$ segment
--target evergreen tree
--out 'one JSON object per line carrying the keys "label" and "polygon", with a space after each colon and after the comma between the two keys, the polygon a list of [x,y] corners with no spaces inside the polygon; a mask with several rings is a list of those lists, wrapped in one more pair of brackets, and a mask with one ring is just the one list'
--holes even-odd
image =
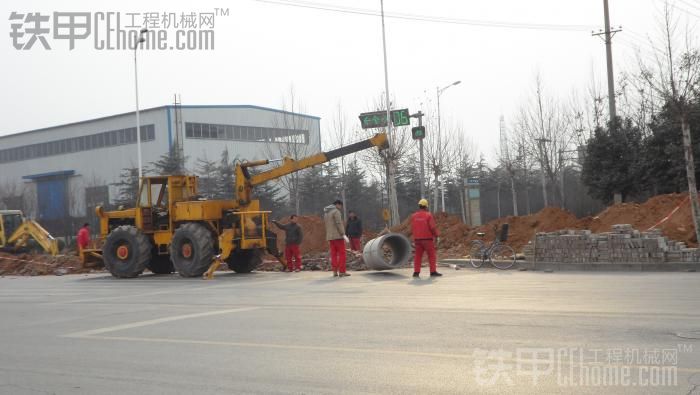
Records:
{"label": "evergreen tree", "polygon": [[[651,123],[650,127],[651,133],[644,141],[644,169],[646,176],[646,186],[650,195],[664,193],[682,192],[687,190],[686,167],[682,142],[682,134],[680,126],[672,116],[668,109],[664,108]],[[689,117],[693,146],[696,174],[700,167],[700,103],[694,107],[698,110],[690,113]]]}
{"label": "evergreen tree", "polygon": [[283,216],[290,214],[284,198],[281,195],[281,188],[274,180],[266,182],[255,187],[253,191],[254,198],[260,200],[260,210],[272,211],[272,218],[280,218]]}
{"label": "evergreen tree", "polygon": [[592,196],[605,202],[612,202],[613,194],[617,192],[621,193],[624,199],[639,192],[642,186],[642,138],[640,130],[632,124],[631,120],[627,119],[616,124],[611,123],[605,128],[596,129],[593,136],[587,145],[582,174],[583,181]]}
{"label": "evergreen tree", "polygon": [[217,181],[216,177],[217,171],[217,161],[208,160],[206,156],[203,158],[198,158],[196,164],[196,172],[199,177],[198,190],[201,195],[209,199],[213,199],[216,197],[217,189]]}
{"label": "evergreen tree", "polygon": [[301,173],[299,185],[299,192],[300,206],[302,210],[302,214],[309,214],[318,215],[323,212],[324,203],[328,204],[325,198],[327,191],[325,189],[328,185],[327,181],[324,176],[323,171],[321,166],[315,166]]}
{"label": "evergreen tree", "polygon": [[187,158],[179,148],[173,147],[166,153],[160,156],[158,160],[150,163],[153,168],[153,172],[157,175],[182,175],[186,173],[185,165]]}
{"label": "evergreen tree", "polygon": [[119,188],[118,197],[115,201],[115,205],[127,207],[135,207],[136,202],[138,195],[139,184],[138,171],[138,167],[122,168],[119,181],[111,184]]}
{"label": "evergreen tree", "polygon": [[221,155],[218,165],[215,172],[215,191],[214,195],[216,199],[231,199],[235,198],[235,193],[234,189],[235,183],[235,164],[238,159],[234,158],[232,161],[229,157],[229,153],[227,148],[225,148]]}

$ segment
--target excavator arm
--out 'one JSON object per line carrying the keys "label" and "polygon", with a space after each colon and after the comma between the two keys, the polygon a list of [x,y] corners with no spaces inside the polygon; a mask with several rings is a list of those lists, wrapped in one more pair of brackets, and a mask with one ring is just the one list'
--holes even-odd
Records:
{"label": "excavator arm", "polygon": [[59,250],[58,241],[47,231],[43,227],[33,220],[25,220],[13,233],[7,240],[7,245],[12,245],[16,248],[25,247],[28,241],[33,238],[46,252],[52,255],[59,255]]}
{"label": "excavator arm", "polygon": [[247,170],[252,167],[268,165],[271,161],[267,160],[261,160],[241,163],[236,166],[236,190],[239,204],[243,206],[247,205],[251,199],[253,187],[271,180],[279,178],[298,171],[324,163],[340,157],[374,147],[378,147],[381,149],[388,148],[388,141],[386,133],[379,133],[371,138],[326,152],[322,152],[297,160],[287,157],[282,160],[282,164],[271,169],[253,175]]}

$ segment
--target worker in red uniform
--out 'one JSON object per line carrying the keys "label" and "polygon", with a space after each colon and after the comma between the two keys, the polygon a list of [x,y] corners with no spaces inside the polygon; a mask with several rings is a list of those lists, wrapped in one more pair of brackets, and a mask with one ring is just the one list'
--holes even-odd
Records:
{"label": "worker in red uniform", "polygon": [[272,221],[277,227],[285,232],[285,249],[284,254],[286,258],[287,268],[287,272],[300,272],[302,268],[302,263],[300,251],[300,245],[303,240],[303,232],[297,221],[297,216],[293,214],[290,216],[290,220],[288,224],[282,224],[277,221]]}
{"label": "worker in red uniform", "polygon": [[84,223],[82,227],[80,229],[77,235],[77,242],[79,250],[79,251],[87,248],[89,244],[90,240],[90,234],[89,225],[88,223]]}
{"label": "worker in red uniform", "polygon": [[428,256],[430,268],[430,277],[443,276],[437,271],[436,260],[436,250],[435,246],[439,239],[439,233],[432,215],[428,210],[428,201],[425,199],[421,199],[418,204],[419,208],[411,217],[411,226],[415,247],[414,269],[413,278],[419,277],[421,269],[421,262],[424,251]]}

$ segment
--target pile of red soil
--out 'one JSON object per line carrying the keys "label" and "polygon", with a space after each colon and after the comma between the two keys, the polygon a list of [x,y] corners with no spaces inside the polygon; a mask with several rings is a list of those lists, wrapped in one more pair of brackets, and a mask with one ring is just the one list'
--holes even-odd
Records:
{"label": "pile of red soil", "polygon": [[[436,225],[441,237],[439,250],[450,249],[456,246],[463,244],[469,235],[470,229],[466,224],[462,223],[460,216],[445,213],[442,212],[434,214]],[[392,232],[402,233],[410,238],[412,234],[410,217],[395,227],[391,228]]]}
{"label": "pile of red soil", "polygon": [[[681,241],[692,247],[698,246],[692,219],[690,203],[687,192],[682,194],[673,194],[659,195],[651,198],[642,204],[632,203],[624,203],[611,206],[595,217],[582,219],[582,221],[588,221],[586,224],[588,229],[595,233],[606,232],[610,231],[611,226],[617,224],[631,224],[634,229],[645,231],[658,224],[657,228],[661,230],[663,235],[673,240]],[[678,210],[665,221],[659,224],[663,219],[673,212],[675,208],[681,206]]]}
{"label": "pile of red soil", "polygon": [[[313,254],[329,250],[327,244],[325,237],[325,226],[322,218],[317,216],[297,216],[297,224],[302,228],[303,234],[303,240],[300,249],[302,254]],[[274,225],[271,225],[271,230],[276,233],[278,240],[278,246],[281,250],[284,248],[285,232],[281,230]],[[285,224],[290,221],[286,220],[284,221],[280,221],[280,223]]]}
{"label": "pile of red soil", "polygon": [[85,269],[81,268],[81,264],[77,256],[69,255],[62,255],[54,256],[39,254],[10,254],[0,252],[0,275],[4,276],[9,275],[35,276],[38,275],[58,275],[91,272],[89,268]]}

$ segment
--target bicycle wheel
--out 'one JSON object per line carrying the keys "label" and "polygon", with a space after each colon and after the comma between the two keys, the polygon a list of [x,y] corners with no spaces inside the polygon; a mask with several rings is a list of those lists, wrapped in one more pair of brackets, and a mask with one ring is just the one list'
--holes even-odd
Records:
{"label": "bicycle wheel", "polygon": [[480,241],[476,240],[471,243],[468,257],[472,266],[475,268],[481,267],[485,259],[485,245]]}
{"label": "bicycle wheel", "polygon": [[504,270],[511,268],[515,263],[516,259],[516,255],[513,249],[505,244],[500,244],[494,247],[489,257],[490,263],[495,267],[499,269]]}

